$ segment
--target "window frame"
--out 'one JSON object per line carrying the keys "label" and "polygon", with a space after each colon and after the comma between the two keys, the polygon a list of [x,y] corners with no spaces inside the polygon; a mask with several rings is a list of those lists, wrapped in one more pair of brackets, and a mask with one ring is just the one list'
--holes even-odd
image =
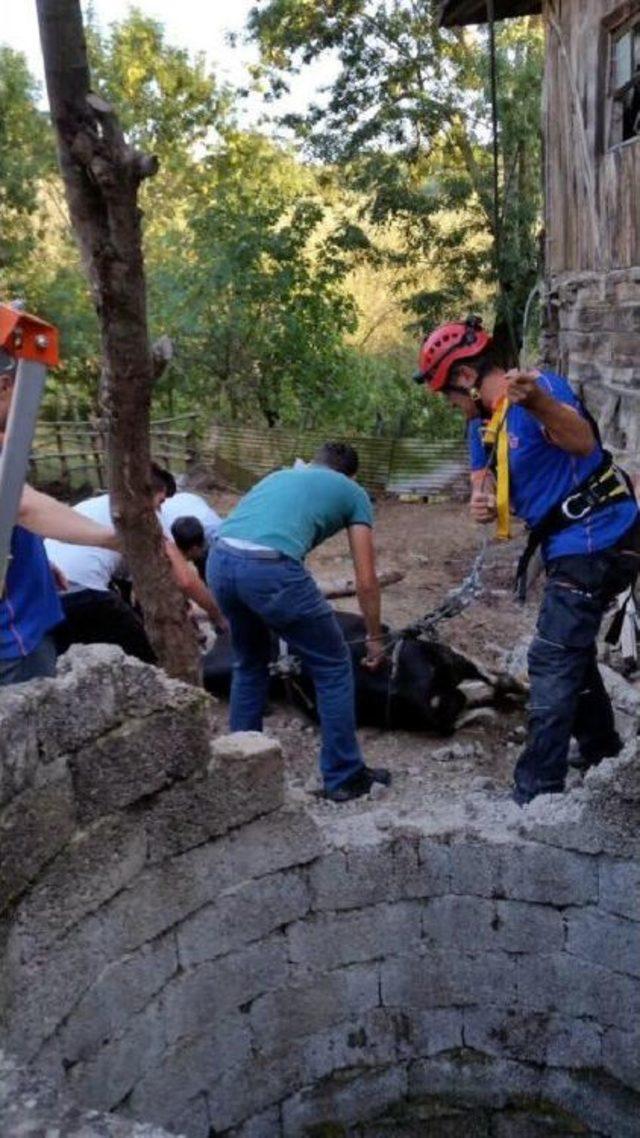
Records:
{"label": "window frame", "polygon": [[615,127],[614,121],[616,112],[621,115],[625,113],[622,104],[626,94],[636,88],[640,89],[640,66],[625,83],[615,87],[615,46],[627,34],[637,28],[640,37],[640,7],[637,0],[628,1],[603,20],[603,26],[606,36],[606,89],[605,93],[606,111],[605,124],[606,134],[604,150],[610,152],[634,144],[640,139],[640,130],[628,138],[613,139],[613,134]]}

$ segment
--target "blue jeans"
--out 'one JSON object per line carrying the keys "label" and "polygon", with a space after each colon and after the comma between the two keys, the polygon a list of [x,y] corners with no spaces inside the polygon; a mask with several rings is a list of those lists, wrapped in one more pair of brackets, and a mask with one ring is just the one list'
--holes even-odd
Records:
{"label": "blue jeans", "polygon": [[563,556],[549,561],[547,568],[548,576],[535,635],[529,651],[530,702],[527,741],[515,767],[515,793],[518,800],[525,802],[540,794],[563,791],[568,767],[568,749],[572,735],[577,739],[582,757],[588,763],[617,752],[619,745],[611,704],[597,666],[596,640],[604,614],[615,596],[634,582],[638,571],[638,553],[622,551],[638,542],[638,533],[634,528],[615,548],[588,555]]}
{"label": "blue jeans", "polygon": [[21,683],[37,678],[52,677],[56,674],[57,653],[53,637],[47,634],[33,650],[25,656],[7,660],[0,660],[0,686]]}
{"label": "blue jeans", "polygon": [[364,765],[356,734],[353,674],[349,651],[332,610],[307,571],[299,562],[283,556],[273,560],[261,559],[239,550],[233,552],[219,545],[208,555],[207,580],[231,626],[234,659],[231,690],[230,731],[261,730],[269,683],[268,666],[271,656],[270,629],[286,641],[313,679],[322,733],[320,764],[325,789],[334,790],[358,772]]}

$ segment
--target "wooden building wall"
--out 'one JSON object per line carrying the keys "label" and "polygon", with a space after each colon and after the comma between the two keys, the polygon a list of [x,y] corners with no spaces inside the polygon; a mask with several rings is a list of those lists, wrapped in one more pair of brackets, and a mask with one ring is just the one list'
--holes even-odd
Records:
{"label": "wooden building wall", "polygon": [[602,22],[619,8],[640,11],[640,2],[624,5],[607,0],[546,0],[546,21],[548,41],[545,93],[547,229],[547,266],[552,276],[570,270],[594,270],[623,268],[640,264],[640,139],[607,150],[608,33]]}
{"label": "wooden building wall", "polygon": [[545,139],[546,263],[548,289],[546,358],[574,381],[599,419],[606,437],[616,450],[627,452],[640,464],[640,138],[608,149],[609,22],[623,12],[627,17],[640,11],[640,0],[544,0],[548,44],[544,107]]}

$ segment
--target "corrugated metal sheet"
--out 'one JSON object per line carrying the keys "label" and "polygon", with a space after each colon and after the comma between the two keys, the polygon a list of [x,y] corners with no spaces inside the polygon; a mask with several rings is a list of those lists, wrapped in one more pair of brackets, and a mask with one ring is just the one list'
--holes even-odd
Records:
{"label": "corrugated metal sheet", "polygon": [[[395,439],[344,435],[340,437],[332,435],[333,440],[347,442],[357,449],[360,461],[358,480],[372,492],[435,494],[446,491],[467,478],[468,467],[467,451],[463,440],[447,439],[431,442],[416,438]],[[298,458],[308,462],[327,436],[326,432],[299,432],[236,426],[219,426],[211,432],[200,455],[202,465],[209,468],[218,480],[238,490],[246,490],[262,477],[274,470],[290,465]]]}

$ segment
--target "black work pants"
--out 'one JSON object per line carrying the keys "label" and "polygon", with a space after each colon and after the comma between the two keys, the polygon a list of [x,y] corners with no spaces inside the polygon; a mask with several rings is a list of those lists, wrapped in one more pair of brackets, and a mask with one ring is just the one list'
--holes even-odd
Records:
{"label": "black work pants", "polygon": [[103,643],[119,645],[128,654],[148,663],[156,663],[156,658],[148,639],[141,619],[133,609],[114,591],[83,589],[61,595],[61,601],[66,620],[54,630],[58,652],[63,653],[72,643]]}
{"label": "black work pants", "polygon": [[640,564],[640,522],[636,523],[614,547],[592,554],[565,556],[552,559],[547,566],[547,581],[538,620],[536,634],[529,650],[530,703],[527,741],[515,767],[515,800],[525,803],[539,794],[562,791],[567,773],[569,743],[573,735],[577,740],[586,765],[618,751],[620,742],[616,732],[611,704],[597,666],[596,641],[604,614],[615,597],[635,582]]}

